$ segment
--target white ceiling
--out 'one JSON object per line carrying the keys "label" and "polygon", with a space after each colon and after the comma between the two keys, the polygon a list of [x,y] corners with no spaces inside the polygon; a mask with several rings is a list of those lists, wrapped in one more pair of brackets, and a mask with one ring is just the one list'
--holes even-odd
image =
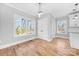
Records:
{"label": "white ceiling", "polygon": [[[58,17],[63,16],[71,12],[74,7],[74,3],[42,3],[41,8],[41,10],[45,13],[51,13],[54,17]],[[11,5],[23,11],[28,14],[35,16],[37,16],[38,10],[38,4],[36,3],[8,3]]]}

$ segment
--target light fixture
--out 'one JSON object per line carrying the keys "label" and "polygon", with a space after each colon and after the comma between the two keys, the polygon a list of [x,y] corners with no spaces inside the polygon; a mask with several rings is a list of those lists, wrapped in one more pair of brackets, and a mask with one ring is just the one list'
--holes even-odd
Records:
{"label": "light fixture", "polygon": [[74,18],[77,19],[78,17],[77,13],[75,16],[74,14]]}
{"label": "light fixture", "polygon": [[40,18],[43,13],[43,10],[42,12],[41,7],[42,3],[38,3],[38,17]]}
{"label": "light fixture", "polygon": [[78,11],[77,7],[78,9],[78,3],[76,3],[75,5],[74,3],[73,13],[71,13],[75,16],[73,16],[73,20],[75,23],[78,18],[78,14],[77,16]]}
{"label": "light fixture", "polygon": [[77,11],[77,9],[78,3],[75,3],[74,6],[73,11]]}

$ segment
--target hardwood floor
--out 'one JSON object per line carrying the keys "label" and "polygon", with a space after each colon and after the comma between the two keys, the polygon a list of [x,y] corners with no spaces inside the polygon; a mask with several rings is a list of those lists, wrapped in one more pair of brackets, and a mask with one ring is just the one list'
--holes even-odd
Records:
{"label": "hardwood floor", "polygon": [[[17,44],[16,46],[13,46],[12,48],[10,47],[9,50],[12,49],[11,52],[9,51],[10,53],[8,53],[8,55],[11,55],[11,53],[13,53],[12,55],[16,55],[16,56],[78,56],[79,55],[79,50],[74,48],[72,48],[70,47],[70,44],[68,39],[65,39],[65,38],[60,38],[60,37],[57,37],[52,40],[51,42],[50,42],[40,39],[39,38],[26,42],[20,44]],[[0,55],[7,55],[7,54],[5,54],[5,52],[0,53]],[[12,50],[15,52],[12,52]],[[7,50],[6,53],[8,50]]]}
{"label": "hardwood floor", "polygon": [[54,38],[54,40],[50,43],[53,43],[51,44],[55,46],[53,46],[57,53],[57,55],[67,56],[71,56],[75,55],[73,56],[78,55],[77,50],[78,49],[71,48],[69,41],[69,39],[62,38],[56,37],[58,38]]}

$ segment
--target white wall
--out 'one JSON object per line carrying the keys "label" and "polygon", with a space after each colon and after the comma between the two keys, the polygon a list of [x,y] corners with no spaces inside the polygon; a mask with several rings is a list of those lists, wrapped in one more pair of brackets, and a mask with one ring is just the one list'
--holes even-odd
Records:
{"label": "white wall", "polygon": [[50,17],[50,24],[52,28],[50,34],[51,32],[51,38],[54,38],[56,33],[56,20],[54,16],[52,14]]}
{"label": "white wall", "polygon": [[48,41],[52,41],[51,40],[55,35],[55,19],[50,13],[46,13],[42,15],[42,18],[41,16],[39,20],[38,18],[38,37],[44,39]]}
{"label": "white wall", "polygon": [[[27,18],[28,17],[33,20],[35,19],[30,17],[30,16],[23,12],[18,10],[18,9],[13,8],[3,4],[0,4],[0,41],[1,41],[0,45],[8,44],[16,41],[19,41],[24,39],[24,40],[29,37],[24,36],[26,37],[21,37],[18,39],[19,38],[15,39],[14,38],[14,31],[13,33],[14,29],[14,15],[17,14],[21,15]],[[35,34],[36,35],[32,36],[30,37],[35,37],[37,35]]]}
{"label": "white wall", "polygon": [[[79,15],[78,18],[78,19],[75,19],[77,21],[72,21],[74,20],[73,18],[75,14],[71,15],[69,15],[69,19],[70,17],[69,22],[69,28],[70,26],[69,31],[69,37],[70,43],[72,48],[78,48],[79,49]],[[78,16],[79,14],[78,12],[77,14]],[[75,24],[76,22],[76,26]]]}
{"label": "white wall", "polygon": [[72,48],[76,48],[79,49],[79,33],[70,33],[70,39],[69,37],[70,41],[70,44]]}

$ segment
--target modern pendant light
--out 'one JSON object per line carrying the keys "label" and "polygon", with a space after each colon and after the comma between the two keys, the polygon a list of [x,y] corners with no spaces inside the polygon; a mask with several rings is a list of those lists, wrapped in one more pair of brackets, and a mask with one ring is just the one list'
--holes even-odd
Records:
{"label": "modern pendant light", "polygon": [[38,3],[38,17],[40,18],[42,16],[43,12],[41,9],[42,3]]}
{"label": "modern pendant light", "polygon": [[74,3],[73,13],[72,14],[74,15],[73,18],[74,23],[78,18],[78,14],[76,13],[79,13],[78,8],[78,3],[76,3],[75,5]]}
{"label": "modern pendant light", "polygon": [[74,6],[74,8],[73,8],[71,13],[69,13],[70,15],[74,14],[79,13],[78,6],[79,4],[77,3],[75,3]]}

